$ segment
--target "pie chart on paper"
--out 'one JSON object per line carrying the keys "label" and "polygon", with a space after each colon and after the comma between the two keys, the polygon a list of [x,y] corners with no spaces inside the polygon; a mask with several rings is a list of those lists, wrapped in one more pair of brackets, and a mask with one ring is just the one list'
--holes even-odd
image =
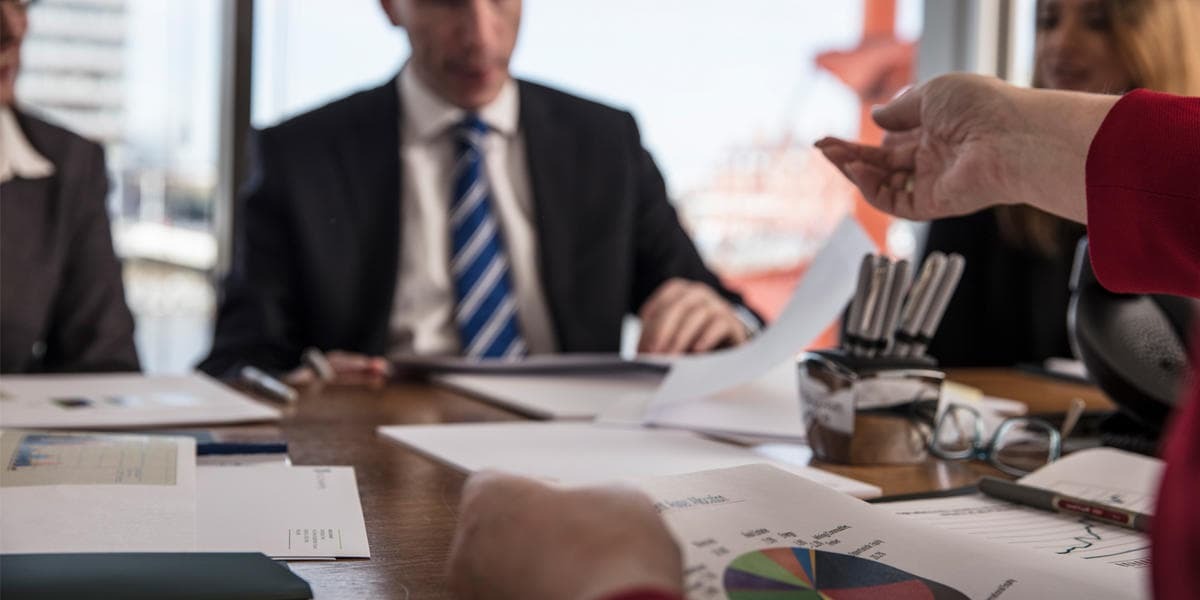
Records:
{"label": "pie chart on paper", "polygon": [[856,600],[882,598],[894,600],[969,600],[966,595],[945,585],[925,579],[876,561],[850,555],[803,548],[780,547],[750,552],[737,557],[725,570],[723,584],[729,600]]}

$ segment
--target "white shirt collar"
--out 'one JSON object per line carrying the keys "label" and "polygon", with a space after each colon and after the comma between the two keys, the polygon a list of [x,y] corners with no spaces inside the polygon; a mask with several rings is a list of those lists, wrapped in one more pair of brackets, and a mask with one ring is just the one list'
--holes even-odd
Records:
{"label": "white shirt collar", "polygon": [[[428,141],[440,135],[465,117],[468,111],[451,104],[440,97],[420,80],[411,66],[405,65],[398,79],[398,83],[405,136],[413,136],[418,140]],[[516,134],[519,112],[519,94],[515,81],[510,77],[502,87],[498,97],[477,111],[480,118],[490,129],[507,137]]]}
{"label": "white shirt collar", "polygon": [[17,177],[36,179],[47,177],[54,173],[54,165],[35,150],[29,142],[20,128],[10,106],[0,106],[0,183],[6,182]]}

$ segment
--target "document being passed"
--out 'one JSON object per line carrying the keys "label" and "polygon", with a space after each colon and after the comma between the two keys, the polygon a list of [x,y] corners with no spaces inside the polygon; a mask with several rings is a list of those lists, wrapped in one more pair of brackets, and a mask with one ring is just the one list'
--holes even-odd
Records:
{"label": "document being passed", "polygon": [[134,374],[66,375],[29,375],[0,377],[0,426],[7,428],[112,428],[227,423],[279,420],[280,411],[260,403],[200,373],[182,376],[146,376]]}
{"label": "document being passed", "polygon": [[836,229],[823,248],[819,251],[778,319],[757,336],[741,346],[708,354],[677,359],[646,410],[647,422],[655,422],[665,417],[673,405],[708,397],[741,385],[751,383],[783,363],[793,363],[797,354],[834,320],[852,296],[856,280],[852,266],[858,263],[864,254],[874,250],[873,244],[858,224],[848,216]]}
{"label": "document being passed", "polygon": [[197,549],[201,551],[226,552],[260,552],[277,559],[370,558],[370,553],[363,515],[353,467],[313,466],[212,466],[197,468]]}

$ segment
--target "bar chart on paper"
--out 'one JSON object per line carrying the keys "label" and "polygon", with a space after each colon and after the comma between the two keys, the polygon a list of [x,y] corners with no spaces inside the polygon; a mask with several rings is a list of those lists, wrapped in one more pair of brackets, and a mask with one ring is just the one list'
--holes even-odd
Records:
{"label": "bar chart on paper", "polygon": [[846,554],[803,548],[776,547],[745,553],[734,560],[725,570],[723,584],[729,600],[832,600],[866,598],[949,600],[966,600],[968,596],[948,586],[916,576],[877,561]]}
{"label": "bar chart on paper", "polygon": [[16,432],[5,432],[0,438],[0,456],[3,460],[3,469],[0,473],[0,486],[77,485],[105,484],[172,485],[176,484],[177,444],[173,439],[152,436]]}

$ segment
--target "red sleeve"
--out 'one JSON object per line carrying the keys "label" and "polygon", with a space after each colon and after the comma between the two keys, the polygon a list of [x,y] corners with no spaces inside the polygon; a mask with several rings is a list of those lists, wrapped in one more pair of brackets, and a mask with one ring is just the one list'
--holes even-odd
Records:
{"label": "red sleeve", "polygon": [[1200,326],[1193,334],[1193,372],[1191,385],[1184,388],[1191,392],[1183,398],[1180,410],[1168,432],[1167,440],[1162,452],[1166,465],[1152,524],[1152,561],[1154,597],[1159,600],[1176,600],[1193,599],[1200,588],[1200,570],[1197,566],[1200,555],[1200,517],[1196,510],[1196,499],[1200,494],[1200,374],[1196,371],[1200,363]]}
{"label": "red sleeve", "polygon": [[683,596],[676,592],[670,592],[655,588],[638,588],[624,591],[620,593],[604,597],[603,600],[684,600]]}
{"label": "red sleeve", "polygon": [[[1089,149],[1086,168],[1089,244],[1093,268],[1102,285],[1116,292],[1153,292],[1200,297],[1200,98],[1186,98],[1139,90],[1125,96],[1110,110]],[[1200,494],[1200,377],[1195,370],[1200,366],[1200,329],[1193,335],[1193,376],[1162,451],[1166,465],[1152,527],[1152,561],[1154,596],[1159,599],[1192,599],[1200,588],[1200,569],[1195,568],[1200,554],[1200,514],[1196,509],[1196,499]]]}
{"label": "red sleeve", "polygon": [[1094,270],[1101,284],[1116,292],[1169,294],[1200,297],[1200,98],[1188,98],[1140,90],[1125,95],[1110,111],[1091,144],[1086,164],[1089,246]]}

